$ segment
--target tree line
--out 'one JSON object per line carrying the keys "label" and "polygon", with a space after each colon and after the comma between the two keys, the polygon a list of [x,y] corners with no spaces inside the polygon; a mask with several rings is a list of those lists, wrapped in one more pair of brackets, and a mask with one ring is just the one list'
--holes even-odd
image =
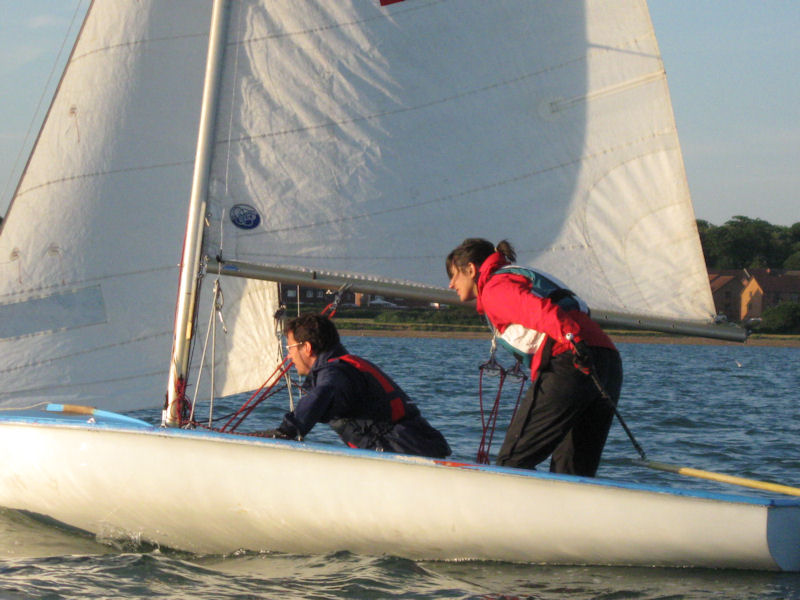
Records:
{"label": "tree line", "polygon": [[707,268],[712,270],[766,268],[800,270],[800,221],[788,226],[772,225],[766,221],[742,216],[736,216],[719,227],[702,220],[696,221]]}
{"label": "tree line", "polygon": [[[735,216],[723,225],[716,226],[702,220],[696,221],[707,268],[713,270],[767,268],[793,270],[800,270],[800,221],[788,227],[773,225],[761,219],[753,219],[742,216]],[[776,306],[765,309],[757,331],[771,333],[800,333],[800,302],[784,302]]]}

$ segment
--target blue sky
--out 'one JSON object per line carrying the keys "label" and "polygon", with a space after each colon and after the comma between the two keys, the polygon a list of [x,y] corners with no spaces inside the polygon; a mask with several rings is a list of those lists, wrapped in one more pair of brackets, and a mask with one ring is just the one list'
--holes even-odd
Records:
{"label": "blue sky", "polygon": [[[667,72],[690,187],[697,217],[719,225],[736,215],[763,219],[777,225],[790,225],[800,220],[800,25],[800,0],[649,0],[649,6]],[[0,215],[5,212],[17,180],[72,42],[66,36],[74,16],[73,35],[88,5],[88,0],[0,0],[3,18],[0,22],[0,127]],[[67,38],[60,61],[55,61]]]}

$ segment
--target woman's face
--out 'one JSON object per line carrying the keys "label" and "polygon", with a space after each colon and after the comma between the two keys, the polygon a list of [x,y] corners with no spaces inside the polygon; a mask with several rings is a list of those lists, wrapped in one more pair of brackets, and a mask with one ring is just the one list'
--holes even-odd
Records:
{"label": "woman's face", "polygon": [[477,295],[477,285],[475,279],[477,272],[474,263],[468,263],[466,267],[460,268],[455,265],[451,266],[451,278],[449,284],[449,288],[455,290],[460,300],[464,302],[475,299]]}

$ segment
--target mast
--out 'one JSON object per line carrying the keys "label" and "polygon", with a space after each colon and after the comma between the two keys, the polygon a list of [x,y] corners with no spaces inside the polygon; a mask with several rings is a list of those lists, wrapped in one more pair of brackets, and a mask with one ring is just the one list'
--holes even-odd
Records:
{"label": "mast", "polygon": [[162,417],[162,425],[175,426],[179,424],[179,401],[183,395],[188,368],[190,344],[193,334],[194,310],[202,245],[202,235],[206,210],[209,174],[213,151],[214,134],[224,50],[228,8],[228,0],[214,0],[211,19],[208,50],[195,161],[184,245],[181,264],[180,277],[174,329],[173,346],[167,392],[167,400]]}

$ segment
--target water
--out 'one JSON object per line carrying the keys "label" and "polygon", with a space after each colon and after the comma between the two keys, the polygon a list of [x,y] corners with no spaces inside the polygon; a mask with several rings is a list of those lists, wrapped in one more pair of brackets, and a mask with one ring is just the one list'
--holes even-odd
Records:
{"label": "water", "polygon": [[[390,557],[366,557],[343,553],[309,556],[245,553],[230,557],[197,556],[128,543],[95,540],[93,536],[0,508],[0,599],[189,598],[229,599],[296,598],[328,599],[339,598],[577,599],[800,598],[800,575],[716,570],[538,566],[482,562],[458,563],[415,561]],[[620,344],[626,373],[620,410],[649,459],[800,486],[800,414],[796,408],[800,386],[800,348],[777,348],[731,345],[672,345]],[[418,402],[427,418],[446,433],[456,459],[473,460],[481,430],[477,407],[478,367],[489,355],[486,341],[355,337],[343,340],[350,351],[378,361]],[[614,424],[598,476],[721,491],[744,491],[720,484],[647,469],[631,464],[637,455],[621,426]],[[275,427],[286,407],[274,405],[262,408],[252,427]],[[506,424],[516,392],[508,382],[500,424]],[[339,443],[322,424],[310,434],[309,440]],[[488,397],[493,395],[497,380],[488,380]],[[492,452],[496,451],[503,434],[499,430]],[[745,493],[767,495],[756,489]]]}

